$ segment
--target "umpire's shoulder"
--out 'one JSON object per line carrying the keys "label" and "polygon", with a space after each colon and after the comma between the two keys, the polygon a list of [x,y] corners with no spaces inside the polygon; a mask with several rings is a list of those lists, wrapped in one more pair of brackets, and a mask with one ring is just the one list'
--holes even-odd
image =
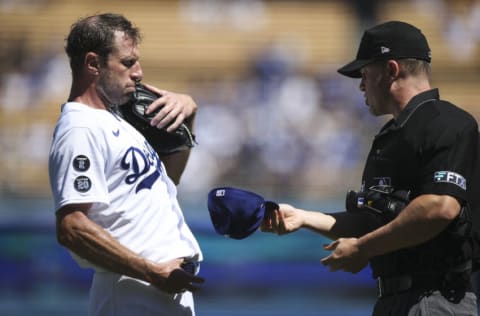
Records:
{"label": "umpire's shoulder", "polygon": [[440,114],[438,118],[448,126],[452,128],[455,127],[462,129],[467,128],[472,128],[478,131],[478,123],[471,113],[460,107],[448,101],[441,100],[437,102],[437,108]]}

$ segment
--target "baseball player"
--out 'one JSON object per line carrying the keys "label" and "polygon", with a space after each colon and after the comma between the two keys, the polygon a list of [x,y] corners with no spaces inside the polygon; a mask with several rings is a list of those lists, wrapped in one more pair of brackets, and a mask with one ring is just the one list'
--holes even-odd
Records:
{"label": "baseball player", "polygon": [[[81,266],[95,270],[90,293],[88,315],[194,315],[193,292],[204,280],[196,275],[202,256],[198,243],[186,223],[176,196],[176,186],[188,157],[188,150],[160,157],[140,133],[128,123],[110,110],[113,105],[123,104],[129,100],[143,74],[139,61],[139,31],[124,16],[113,14],[100,14],[82,19],[73,25],[67,39],[66,52],[69,56],[73,79],[69,99],[63,106],[54,133],[49,162],[49,171],[57,218],[57,236],[60,243],[68,248]],[[190,96],[160,90],[147,86],[162,96],[151,105],[148,112],[161,108],[150,124],[173,131],[183,122],[191,129],[197,106]]]}
{"label": "baseball player", "polygon": [[378,298],[373,311],[373,316],[398,315],[477,315],[476,299],[470,280],[472,265],[472,250],[470,237],[471,205],[470,193],[478,194],[480,188],[472,186],[473,169],[478,162],[478,124],[472,116],[449,102],[440,99],[439,91],[430,87],[430,49],[424,34],[417,28],[405,22],[389,21],[366,30],[361,40],[356,59],[338,70],[340,74],[354,78],[361,78],[359,87],[372,114],[394,116],[376,135],[363,172],[361,190],[347,194],[347,212],[328,214],[297,209],[290,205],[282,204],[263,223],[262,229],[282,234],[292,232],[302,227],[309,228],[335,240],[324,248],[332,252],[321,261],[333,271],[342,270],[355,273],[361,270],[369,263],[378,286]]}

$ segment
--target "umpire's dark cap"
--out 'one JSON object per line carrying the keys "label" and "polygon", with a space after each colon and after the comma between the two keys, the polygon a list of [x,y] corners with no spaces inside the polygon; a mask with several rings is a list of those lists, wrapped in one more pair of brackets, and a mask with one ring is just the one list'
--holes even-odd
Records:
{"label": "umpire's dark cap", "polygon": [[407,23],[398,21],[391,21],[383,23],[366,30],[363,35],[360,44],[355,60],[338,69],[338,72],[343,75],[354,78],[361,78],[360,68],[379,60],[396,59],[412,58],[431,62],[431,52],[426,38],[422,32],[417,28]]}
{"label": "umpire's dark cap", "polygon": [[211,190],[208,195],[208,208],[213,225],[217,233],[235,239],[242,239],[247,237],[257,230],[264,218],[266,212],[279,208],[277,203],[270,201],[265,201],[263,197],[255,193],[236,188],[228,187],[220,187]]}

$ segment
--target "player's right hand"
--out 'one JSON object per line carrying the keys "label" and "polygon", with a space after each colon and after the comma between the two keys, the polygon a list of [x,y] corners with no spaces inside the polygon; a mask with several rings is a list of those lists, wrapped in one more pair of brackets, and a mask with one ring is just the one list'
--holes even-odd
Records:
{"label": "player's right hand", "polygon": [[196,103],[190,95],[184,94],[158,89],[151,85],[145,84],[147,88],[160,95],[160,97],[148,106],[146,113],[150,113],[158,111],[151,121],[151,125],[160,128],[166,128],[167,132],[172,132],[179,128],[181,123],[191,121],[191,119],[194,115],[198,107]]}
{"label": "player's right hand", "polygon": [[179,268],[172,271],[168,277],[165,286],[165,290],[170,293],[177,293],[181,292],[188,291],[194,292],[200,288],[199,285],[204,283],[205,280],[201,277],[196,276]]}
{"label": "player's right hand", "polygon": [[164,263],[158,264],[152,263],[150,275],[150,283],[162,290],[169,293],[180,293],[186,291],[195,291],[199,289],[198,285],[203,284],[205,280],[201,277],[196,276],[183,270],[181,266],[183,259],[179,258]]}

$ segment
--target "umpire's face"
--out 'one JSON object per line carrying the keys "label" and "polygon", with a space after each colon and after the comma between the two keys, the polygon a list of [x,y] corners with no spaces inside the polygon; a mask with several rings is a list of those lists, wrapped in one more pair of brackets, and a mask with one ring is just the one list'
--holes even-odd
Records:
{"label": "umpire's face", "polygon": [[135,90],[135,82],[142,79],[143,73],[139,61],[140,54],[137,46],[132,39],[126,36],[124,32],[118,31],[115,34],[115,47],[112,52],[108,57],[104,65],[101,66],[97,86],[97,91],[102,98],[113,105],[123,104],[128,101]]}
{"label": "umpire's face", "polygon": [[390,85],[391,83],[389,79],[387,65],[385,61],[378,61],[364,66],[360,71],[362,76],[359,88],[364,94],[366,105],[368,106],[371,113],[376,116],[393,113],[391,108],[390,110]]}

